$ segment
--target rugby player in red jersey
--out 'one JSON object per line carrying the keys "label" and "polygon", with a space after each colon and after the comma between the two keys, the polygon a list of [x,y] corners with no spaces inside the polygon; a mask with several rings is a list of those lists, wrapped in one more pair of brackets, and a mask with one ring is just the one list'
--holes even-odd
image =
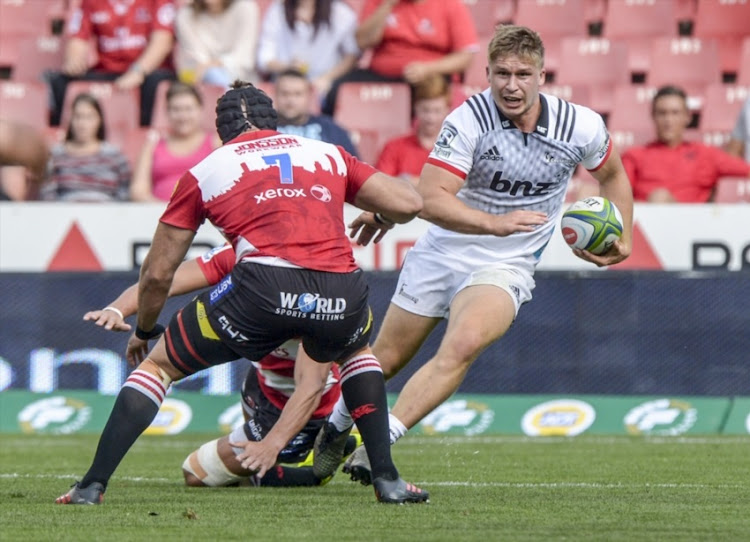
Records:
{"label": "rugby player in red jersey", "polygon": [[[339,372],[337,366],[332,363],[324,386],[320,386],[317,379],[302,385],[294,380],[294,365],[299,349],[299,339],[287,342],[251,366],[243,383],[241,398],[245,423],[226,436],[207,442],[186,458],[183,467],[186,484],[193,486],[223,486],[247,482],[255,486],[316,486],[327,482],[331,477],[321,479],[314,474],[312,467],[312,452],[314,440],[340,394]],[[317,396],[316,400],[306,402],[309,412],[303,413],[310,419],[304,427],[279,453],[277,466],[266,473],[262,479],[243,468],[237,460],[229,440],[263,440],[278,419],[284,406],[294,393],[307,393]],[[214,249],[195,259],[184,262],[176,270],[169,297],[200,290],[217,283],[230,273],[235,264],[235,253],[231,246],[226,245]],[[87,312],[84,319],[108,330],[126,332],[132,329],[124,320],[137,312],[137,284],[134,284],[103,309]],[[358,433],[350,437],[346,446],[348,452],[352,452],[360,441]]]}
{"label": "rugby player in red jersey", "polygon": [[[340,364],[342,394],[362,436],[371,465],[376,499],[382,503],[427,502],[427,493],[401,479],[391,458],[388,431],[388,413],[382,369],[368,346],[373,324],[365,276],[356,265],[342,219],[345,201],[375,214],[381,222],[405,223],[415,218],[422,208],[422,199],[408,181],[389,177],[331,144],[276,132],[277,114],[268,95],[248,83],[238,82],[217,101],[217,130],[224,144],[182,176],[156,229],[150,251],[142,266],[138,290],[137,328],[127,344],[126,359],[140,363],[123,385],[99,442],[93,462],[83,479],[56,501],[62,504],[97,504],[102,502],[107,483],[129,448],[155,418],[169,385],[204,368],[240,358],[260,359],[288,340],[300,337],[306,353],[316,364],[301,357],[294,366],[301,376],[311,370],[325,380],[327,367],[319,365],[332,360]],[[237,261],[230,275],[209,291],[202,293],[173,316],[166,330],[157,323],[175,273],[201,224],[207,219],[222,232],[235,250]],[[243,466],[261,477],[276,464],[279,451],[305,425],[300,413],[306,405],[289,401],[269,434],[260,442],[243,441],[230,443],[243,451],[236,456]],[[344,446],[346,438],[316,443],[316,449]],[[159,337],[155,347],[148,353],[148,342]]]}

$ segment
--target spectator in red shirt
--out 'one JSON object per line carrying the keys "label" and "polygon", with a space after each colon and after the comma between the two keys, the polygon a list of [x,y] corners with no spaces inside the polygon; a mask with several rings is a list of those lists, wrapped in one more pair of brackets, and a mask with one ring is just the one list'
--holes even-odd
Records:
{"label": "spectator in red shirt", "polygon": [[342,82],[366,81],[407,82],[413,85],[434,74],[440,74],[449,79],[464,72],[469,66],[479,47],[475,26],[468,9],[461,0],[366,0],[360,13],[360,25],[356,34],[357,43],[361,50],[373,49],[369,68],[352,71],[338,79],[333,85],[323,105],[323,112],[333,115],[338,87]]}
{"label": "spectator in red shirt", "polygon": [[690,121],[685,91],[676,86],[666,86],[659,89],[653,98],[652,115],[656,132],[656,140],[644,146],[634,147],[623,154],[622,160],[631,182],[635,200],[659,203],[679,202],[684,203],[701,203],[711,201],[718,179],[723,176],[750,176],[750,164],[718,148],[695,142],[685,141],[685,133]]}
{"label": "spectator in red shirt", "polygon": [[415,128],[413,133],[392,139],[386,143],[377,161],[376,169],[393,176],[405,178],[416,184],[422,170],[440,132],[443,121],[450,111],[451,99],[451,93],[449,83],[442,76],[435,74],[414,86],[414,106]]}
{"label": "spectator in red shirt", "polygon": [[[127,90],[140,87],[140,101],[141,105],[140,124],[147,127],[150,123],[152,109],[157,86],[160,81],[175,78],[171,63],[171,54],[174,42],[173,27],[175,16],[175,0],[81,0],[80,7],[75,10],[67,23],[66,33],[68,37],[61,71],[54,71],[47,74],[53,97],[53,109],[50,121],[53,126],[59,125],[67,85],[70,80],[99,80],[114,81],[117,88]],[[96,43],[97,63],[89,68],[90,50],[89,42],[93,38]]]}

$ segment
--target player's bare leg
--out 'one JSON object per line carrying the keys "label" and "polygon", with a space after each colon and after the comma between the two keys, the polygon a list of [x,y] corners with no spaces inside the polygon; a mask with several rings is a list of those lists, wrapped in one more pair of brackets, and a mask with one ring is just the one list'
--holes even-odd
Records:
{"label": "player's bare leg", "polygon": [[[411,428],[449,397],[457,390],[470,366],[483,350],[506,332],[515,318],[515,305],[510,295],[503,289],[489,285],[475,285],[467,288],[458,293],[452,302],[446,331],[437,353],[410,378],[400,393],[391,413],[407,428]],[[384,342],[390,337],[383,337]]]}
{"label": "player's bare leg", "polygon": [[128,377],[116,400],[109,418],[100,438],[92,465],[81,481],[76,483],[70,491],[56,500],[57,504],[100,504],[109,479],[135,441],[154,419],[172,381],[177,381],[185,376],[168,361],[163,335],[148,356]]}

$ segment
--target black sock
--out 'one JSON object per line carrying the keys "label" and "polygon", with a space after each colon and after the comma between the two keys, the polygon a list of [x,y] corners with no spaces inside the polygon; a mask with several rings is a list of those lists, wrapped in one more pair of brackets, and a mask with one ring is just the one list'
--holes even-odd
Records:
{"label": "black sock", "polygon": [[260,487],[291,487],[314,486],[319,486],[322,481],[313,474],[313,470],[311,466],[299,467],[284,466],[278,465],[267,472],[260,481]]}
{"label": "black sock", "polygon": [[165,392],[156,378],[145,371],[135,370],[129,377],[118,395],[109,418],[100,438],[92,465],[79,484],[85,488],[93,482],[100,482],[106,487],[109,480],[127,452],[140,435],[151,423],[157,414]]}
{"label": "black sock", "polygon": [[350,359],[341,366],[342,394],[347,407],[362,437],[371,465],[372,478],[398,479],[398,472],[391,458],[389,433],[388,410],[384,381],[381,368],[376,358],[370,354]]}

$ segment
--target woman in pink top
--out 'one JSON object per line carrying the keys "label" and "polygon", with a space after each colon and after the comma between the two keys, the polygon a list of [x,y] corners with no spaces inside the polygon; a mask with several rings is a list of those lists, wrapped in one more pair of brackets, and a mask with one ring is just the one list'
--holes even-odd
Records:
{"label": "woman in pink top", "polygon": [[177,181],[185,172],[211,153],[218,145],[217,136],[204,130],[202,126],[202,99],[195,87],[179,82],[173,82],[166,94],[168,129],[164,136],[152,131],[141,152],[137,162],[131,187],[131,200],[136,201],[168,201]]}

